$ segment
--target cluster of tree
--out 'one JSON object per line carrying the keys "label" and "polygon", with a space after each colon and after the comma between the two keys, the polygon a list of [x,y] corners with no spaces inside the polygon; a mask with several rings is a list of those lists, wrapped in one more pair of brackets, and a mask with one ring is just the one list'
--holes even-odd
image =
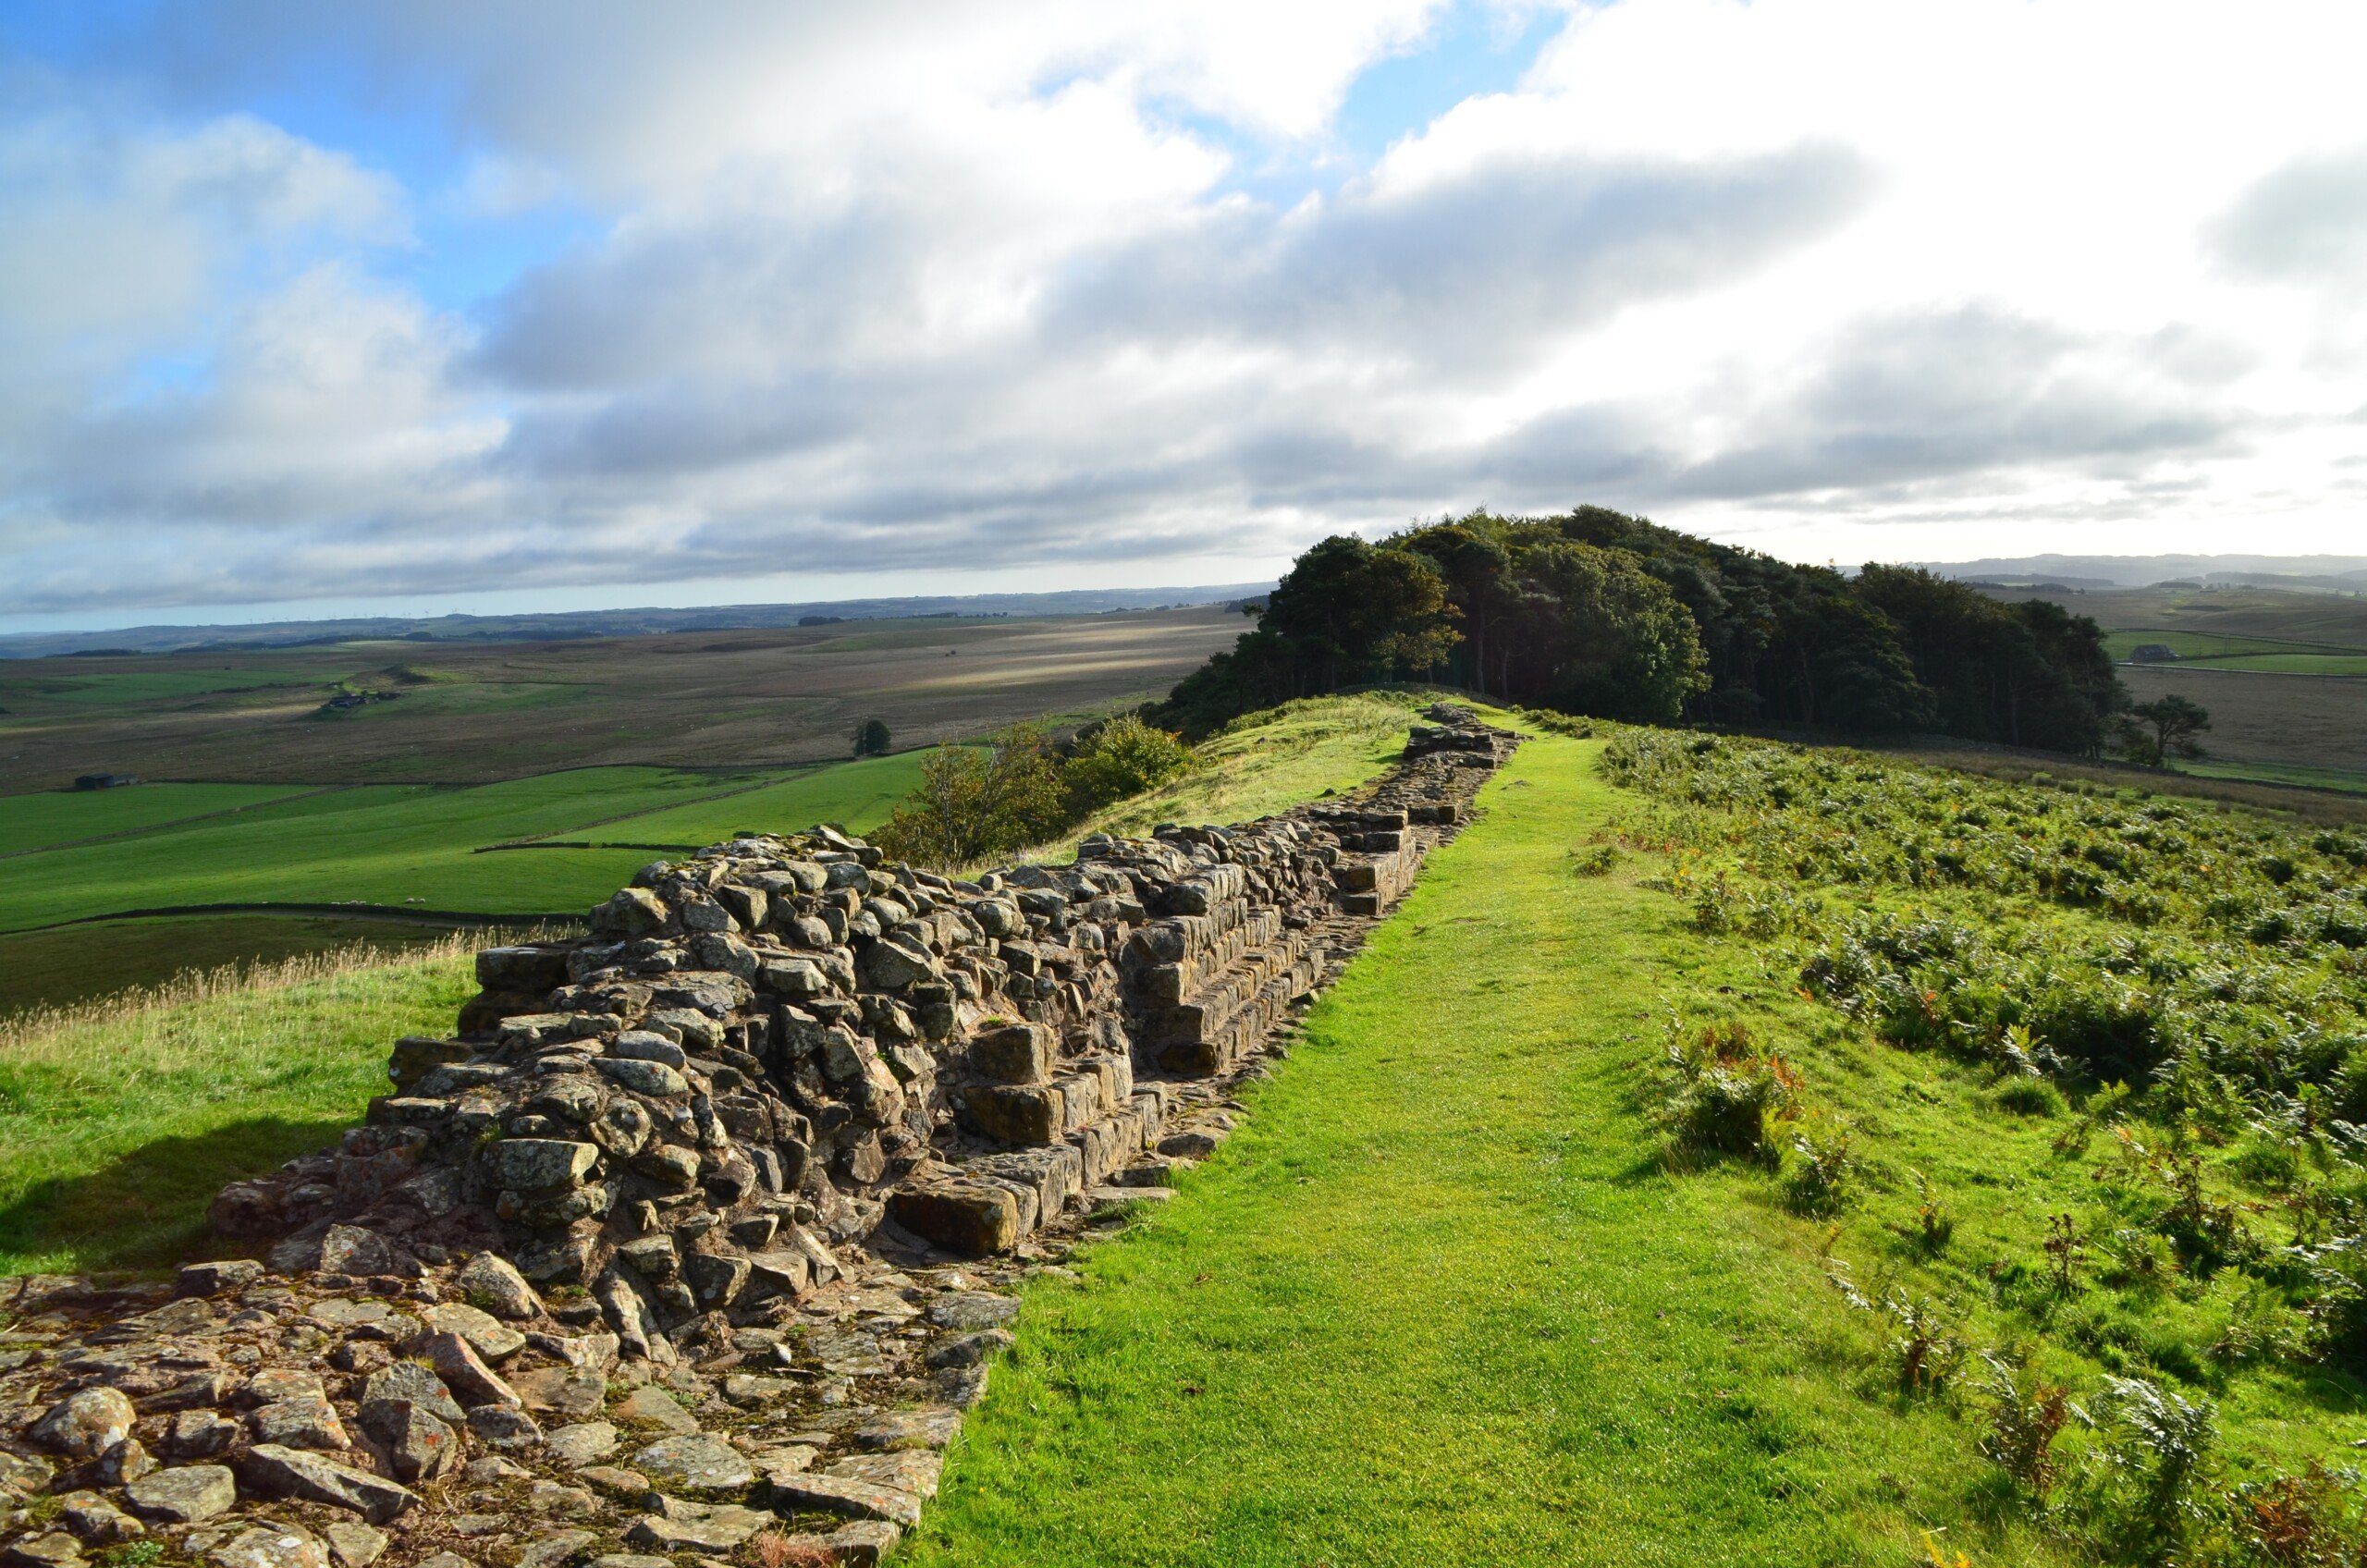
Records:
{"label": "cluster of tree", "polygon": [[1260,607],[1258,627],[1176,687],[1162,716],[1193,732],[1272,702],[1359,684],[1416,678],[1445,680],[1503,700],[1637,720],[1808,726],[1858,734],[1918,729],[2091,755],[2103,745],[2108,719],[2126,704],[2097,624],[2045,601],[2006,604],[1919,570],[1870,566],[1856,578],[1702,540],[1602,508],[1540,519],[1472,515],[1413,527],[1377,543],[1340,535],[1303,554]]}
{"label": "cluster of tree", "polygon": [[887,754],[891,747],[890,731],[883,720],[874,717],[865,720],[857,727],[852,735],[852,753],[856,758]]}
{"label": "cluster of tree", "polygon": [[1410,678],[1443,680],[1510,700],[1641,720],[1674,720],[1706,680],[1702,644],[1682,604],[1630,554],[1570,539],[1552,521],[1474,516],[1411,529],[1375,545],[1348,535],[1328,538],[1304,554],[1262,604],[1248,606],[1260,624],[1174,689],[1164,714],[1196,731],[1253,708],[1350,686]]}
{"label": "cluster of tree", "polygon": [[980,743],[938,745],[921,762],[921,783],[871,839],[889,855],[916,864],[958,868],[1049,841],[1108,804],[1149,790],[1190,767],[1192,752],[1178,736],[1128,714],[1083,731],[1064,748],[1039,726],[1023,724],[1000,731]]}

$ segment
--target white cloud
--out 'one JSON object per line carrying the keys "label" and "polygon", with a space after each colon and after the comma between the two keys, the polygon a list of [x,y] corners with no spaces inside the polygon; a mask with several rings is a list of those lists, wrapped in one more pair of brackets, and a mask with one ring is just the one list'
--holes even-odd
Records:
{"label": "white cloud", "polygon": [[[318,7],[254,0],[161,20],[114,65],[178,118],[91,89],[0,122],[0,542],[18,568],[0,609],[737,575],[1026,567],[1152,582],[1184,557],[1271,566],[1319,533],[1462,506],[1623,505],[1808,557],[2209,546],[2342,548],[2355,538],[2357,409],[2367,405],[2366,211],[2352,71],[2367,52],[2367,12],[2348,4],[2177,0],[1628,0],[1572,9],[1524,80],[1408,129],[1373,165],[1291,202],[1262,199],[1276,169],[1329,167],[1333,116],[1359,73],[1438,25],[1440,4],[707,6],[422,4]],[[341,46],[370,77],[370,102],[434,113],[457,150],[446,187],[403,193],[355,154],[310,142],[235,106]],[[457,236],[568,202],[589,231],[456,320],[387,279],[414,207]]]}

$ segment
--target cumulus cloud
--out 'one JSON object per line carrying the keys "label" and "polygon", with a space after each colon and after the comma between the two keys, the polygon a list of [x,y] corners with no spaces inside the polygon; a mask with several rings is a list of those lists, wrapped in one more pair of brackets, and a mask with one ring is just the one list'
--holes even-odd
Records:
{"label": "cumulus cloud", "polygon": [[[2303,547],[2332,543],[2357,484],[2338,465],[2367,388],[2367,333],[2341,302],[2367,264],[2367,183],[2348,79],[2367,19],[2338,4],[1974,0],[1621,0],[1530,18],[1550,39],[1529,68],[1354,157],[1337,141],[1341,104],[1376,62],[1426,49],[1447,3],[841,5],[587,6],[235,0],[157,9],[75,67],[1,65],[0,165],[0,614],[808,573],[916,575],[1025,566],[1060,581],[1156,582],[1212,557],[1246,577],[1324,533],[1465,507],[1618,503],[1805,557],[2189,545],[2272,508]],[[566,214],[472,299],[437,298],[435,252]],[[303,133],[255,108],[326,80],[350,99]],[[372,126],[392,122],[403,157],[378,158]]]}
{"label": "cumulus cloud", "polygon": [[2247,187],[2211,227],[2218,256],[2232,269],[2252,277],[2324,282],[2342,287],[2356,296],[2367,283],[2367,143],[2334,152],[2311,152],[2290,160]]}

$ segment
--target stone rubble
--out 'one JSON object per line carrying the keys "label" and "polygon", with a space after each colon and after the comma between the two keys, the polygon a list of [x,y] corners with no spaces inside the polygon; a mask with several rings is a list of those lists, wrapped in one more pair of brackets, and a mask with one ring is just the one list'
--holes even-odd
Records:
{"label": "stone rubble", "polygon": [[263,1256],[190,1265],[169,1285],[43,1276],[0,1281],[0,1567],[80,1568],[142,1541],[211,1568],[623,1568],[742,1556],[759,1532],[781,1532],[812,1561],[874,1563],[920,1516],[965,1410],[978,1403],[1020,1304],[1006,1291],[1216,1150],[1235,1122],[1231,1092],[1466,815],[1515,739],[1441,704],[1414,731],[1402,764],[1366,790],[1235,827],[1163,827],[1145,841],[1088,837],[1069,867],[1020,866],[962,882],[902,865],[836,831],[736,840],[648,868],[594,913],[587,939],[484,950],[454,1035],[397,1042],[386,1095],[335,1148],[223,1191],[210,1211],[216,1233]]}

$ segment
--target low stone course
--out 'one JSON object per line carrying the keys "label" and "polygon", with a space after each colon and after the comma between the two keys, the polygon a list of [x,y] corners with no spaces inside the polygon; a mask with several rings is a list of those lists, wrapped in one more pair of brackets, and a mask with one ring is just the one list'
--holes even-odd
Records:
{"label": "low stone course", "polygon": [[875,1562],[914,1522],[1018,1311],[1007,1287],[1056,1261],[1082,1229],[1161,1195],[1172,1174],[1214,1153],[1234,1121],[1231,1088],[1410,883],[1515,741],[1443,706],[1415,730],[1401,766],[1357,794],[1235,827],[1163,827],[1147,840],[1086,838],[1071,866],[1022,866],[959,881],[899,864],[837,831],[734,840],[647,868],[595,912],[586,939],[487,949],[453,1036],[398,1041],[385,1095],[337,1146],[222,1192],[210,1215],[224,1242],[261,1255],[190,1266],[169,1285],[39,1276],[0,1282],[0,1563],[71,1568],[141,1538],[214,1568],[626,1568],[742,1554],[759,1530],[782,1531],[817,1561]]}

